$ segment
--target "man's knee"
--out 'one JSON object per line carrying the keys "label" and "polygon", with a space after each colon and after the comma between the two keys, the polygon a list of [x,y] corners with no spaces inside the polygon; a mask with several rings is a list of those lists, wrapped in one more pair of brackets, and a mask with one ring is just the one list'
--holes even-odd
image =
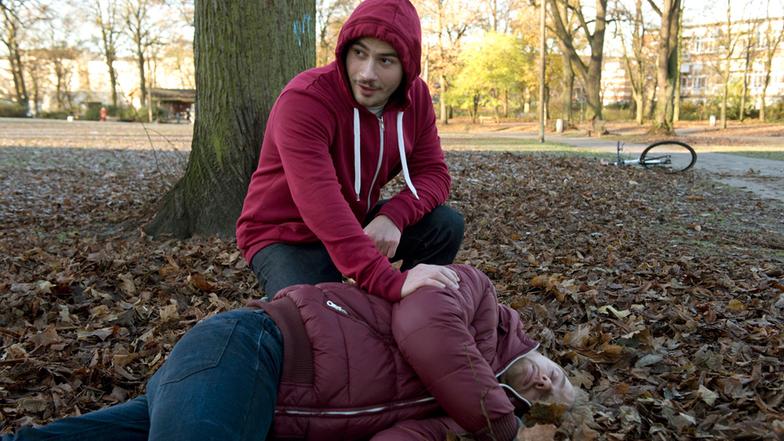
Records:
{"label": "man's knee", "polygon": [[432,222],[438,226],[439,230],[443,232],[443,234],[448,235],[449,241],[453,242],[457,241],[458,245],[463,240],[465,223],[463,215],[455,209],[446,205],[440,205],[431,212]]}

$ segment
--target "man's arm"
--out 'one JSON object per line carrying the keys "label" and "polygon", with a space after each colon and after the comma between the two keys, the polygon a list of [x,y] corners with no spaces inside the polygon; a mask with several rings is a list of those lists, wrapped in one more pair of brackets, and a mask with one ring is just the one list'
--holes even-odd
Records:
{"label": "man's arm", "polygon": [[449,416],[478,440],[493,439],[504,441],[514,439],[519,420],[513,414],[514,408],[499,384],[488,362],[494,356],[497,344],[498,309],[493,286],[484,274],[470,267],[456,265],[452,267],[461,279],[458,291],[432,288],[424,288],[407,297],[393,307],[392,328],[395,340],[403,356]]}

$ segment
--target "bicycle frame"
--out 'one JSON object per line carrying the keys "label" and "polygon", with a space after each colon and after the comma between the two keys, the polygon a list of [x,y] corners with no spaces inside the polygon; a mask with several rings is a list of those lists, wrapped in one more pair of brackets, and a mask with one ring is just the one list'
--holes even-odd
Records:
{"label": "bicycle frame", "polygon": [[[622,159],[621,154],[623,151],[623,143],[618,140],[616,148],[616,161],[615,165],[623,166],[628,165],[642,165],[641,156],[636,159]],[[664,165],[672,163],[670,155],[664,155],[659,157],[650,159],[646,159],[645,163],[648,165]]]}

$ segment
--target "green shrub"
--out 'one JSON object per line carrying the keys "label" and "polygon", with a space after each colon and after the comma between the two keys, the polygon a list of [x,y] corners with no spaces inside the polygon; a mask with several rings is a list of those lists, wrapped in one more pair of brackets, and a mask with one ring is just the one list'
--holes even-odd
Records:
{"label": "green shrub", "polygon": [[16,103],[9,102],[0,102],[0,117],[27,117],[24,107]]}
{"label": "green shrub", "polygon": [[771,122],[784,122],[784,99],[774,104],[769,104],[766,108],[766,121]]}
{"label": "green shrub", "polygon": [[37,116],[44,119],[54,119],[65,120],[68,116],[72,114],[71,112],[63,111],[52,111],[48,112],[40,112]]}
{"label": "green shrub", "polygon": [[[137,109],[132,107],[124,108],[119,116],[119,120],[127,122],[148,122],[148,107],[144,106]],[[161,108],[156,107],[153,111],[153,120],[156,121],[165,120],[168,116],[168,112]]]}
{"label": "green shrub", "polygon": [[707,119],[706,110],[705,106],[702,102],[698,101],[691,101],[681,100],[680,107],[679,120],[688,120],[692,121],[699,120],[703,120]]}

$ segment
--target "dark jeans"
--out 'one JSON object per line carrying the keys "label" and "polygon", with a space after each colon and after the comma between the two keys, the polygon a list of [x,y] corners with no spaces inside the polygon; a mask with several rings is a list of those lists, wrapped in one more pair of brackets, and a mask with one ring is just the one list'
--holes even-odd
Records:
{"label": "dark jeans", "polygon": [[146,394],[124,403],[76,417],[65,418],[39,428],[24,427],[14,435],[2,435],[2,441],[129,441],[242,440],[255,441],[264,440],[272,423],[282,363],[282,337],[275,323],[262,310],[240,309],[219,314],[198,324],[185,334],[175,346],[165,363],[148,381]]}
{"label": "dark jeans", "polygon": [[[299,244],[276,243],[265,247],[254,255],[251,266],[266,296],[271,299],[280,289],[297,284],[315,284],[323,282],[342,282],[342,276],[332,261],[323,243]],[[453,262],[463,240],[464,226],[463,216],[455,210],[442,204],[424,216],[419,222],[404,229],[395,256],[390,260],[394,261],[403,260],[401,270],[405,271],[421,263],[443,265],[449,264]],[[385,201],[376,205],[367,216],[368,224],[376,215]]]}

